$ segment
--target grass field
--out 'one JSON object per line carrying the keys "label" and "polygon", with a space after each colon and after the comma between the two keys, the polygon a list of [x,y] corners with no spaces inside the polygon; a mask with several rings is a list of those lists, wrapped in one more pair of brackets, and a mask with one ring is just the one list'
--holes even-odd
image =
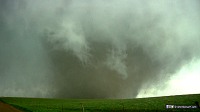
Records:
{"label": "grass field", "polygon": [[26,112],[84,112],[102,112],[106,111],[113,112],[119,112],[146,111],[156,111],[154,110],[163,111],[200,111],[200,109],[170,109],[166,109],[166,104],[168,104],[180,106],[196,106],[195,102],[200,102],[200,94],[194,94],[192,95],[187,95],[169,96],[161,97],[145,98],[125,99],[55,99],[35,98],[25,98],[5,97],[0,97],[0,101],[11,105],[17,108]]}

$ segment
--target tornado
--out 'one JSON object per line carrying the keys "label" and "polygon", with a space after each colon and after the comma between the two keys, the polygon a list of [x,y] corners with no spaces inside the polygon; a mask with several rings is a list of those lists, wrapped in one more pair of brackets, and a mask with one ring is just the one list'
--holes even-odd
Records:
{"label": "tornado", "polygon": [[0,0],[0,96],[42,97],[55,98],[121,98],[119,99],[141,97],[158,96],[178,94],[186,94],[200,93],[200,89],[197,89],[200,81],[200,0],[194,0],[116,0],[41,0]]}

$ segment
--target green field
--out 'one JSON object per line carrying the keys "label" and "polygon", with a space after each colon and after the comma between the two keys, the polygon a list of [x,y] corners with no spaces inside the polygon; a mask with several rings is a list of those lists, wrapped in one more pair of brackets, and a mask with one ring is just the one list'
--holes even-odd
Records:
{"label": "green field", "polygon": [[78,112],[102,112],[106,111],[113,112],[119,112],[146,111],[156,111],[154,110],[163,111],[200,111],[200,109],[166,109],[166,104],[176,105],[183,106],[189,106],[191,105],[196,106],[195,103],[196,101],[200,102],[200,94],[194,94],[192,95],[188,95],[168,96],[161,97],[145,98],[124,99],[56,99],[36,98],[25,98],[5,97],[0,97],[0,101],[10,104],[15,107],[26,112]]}

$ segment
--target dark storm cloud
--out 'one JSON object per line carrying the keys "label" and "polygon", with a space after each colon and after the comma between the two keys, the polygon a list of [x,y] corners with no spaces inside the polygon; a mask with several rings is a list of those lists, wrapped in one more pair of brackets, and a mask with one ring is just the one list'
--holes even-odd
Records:
{"label": "dark storm cloud", "polygon": [[[198,1],[193,0],[191,1],[162,1],[148,0],[138,1],[120,0],[116,1],[112,0],[108,1],[89,0],[69,1],[60,0],[56,2],[52,0],[34,1],[23,1],[17,0],[14,2],[9,0],[9,2],[1,1],[2,4],[5,4],[1,11],[1,42],[0,57],[1,83],[6,85],[0,87],[1,90],[13,91],[12,95],[22,95],[44,97],[90,98],[126,98],[135,97],[143,84],[147,83],[152,84],[162,77],[168,77],[167,74],[173,74],[185,64],[194,58],[199,58],[200,38],[199,28],[200,24],[200,17]],[[5,95],[6,91],[0,94]],[[31,88],[31,92],[26,93]],[[163,79],[165,82],[167,79]]]}

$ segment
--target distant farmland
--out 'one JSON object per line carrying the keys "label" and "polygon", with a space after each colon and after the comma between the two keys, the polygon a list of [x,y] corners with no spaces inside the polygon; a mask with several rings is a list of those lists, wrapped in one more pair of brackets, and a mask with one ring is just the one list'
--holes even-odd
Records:
{"label": "distant farmland", "polygon": [[[200,94],[194,94],[192,95],[186,95],[168,96],[160,97],[144,98],[124,99],[56,99],[36,98],[26,98],[6,97],[1,97],[0,100],[1,101],[5,103],[9,104],[23,111],[28,112],[84,112],[99,112],[103,111],[116,112],[122,112],[143,111],[156,111],[154,110],[163,111],[193,111],[200,111],[200,109],[196,108],[198,104],[196,103],[200,101]],[[166,104],[180,106],[192,106],[195,108],[191,109],[181,109],[183,108],[175,109],[166,109]]]}

